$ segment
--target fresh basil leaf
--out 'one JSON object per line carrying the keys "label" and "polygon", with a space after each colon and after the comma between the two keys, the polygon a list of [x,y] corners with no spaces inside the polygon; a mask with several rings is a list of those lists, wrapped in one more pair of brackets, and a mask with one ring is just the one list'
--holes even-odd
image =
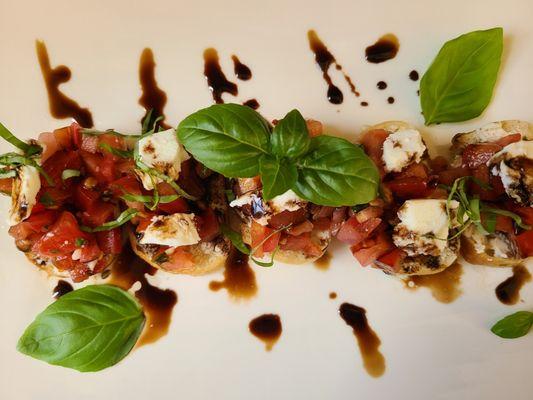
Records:
{"label": "fresh basil leaf", "polygon": [[256,112],[249,107],[236,104],[217,104],[198,111],[185,118],[179,125],[177,129],[179,140],[193,157],[210,169],[228,177],[238,177],[242,178],[257,176],[259,172],[259,157],[269,152],[269,139],[270,133],[268,123]]}
{"label": "fresh basil leaf", "polygon": [[38,145],[31,145],[19,139],[15,136],[0,122],[0,136],[13,145],[23,151],[25,155],[29,157],[38,154],[42,153],[42,147]]}
{"label": "fresh basil leaf", "polygon": [[260,159],[260,168],[261,180],[263,185],[262,190],[264,200],[269,200],[287,191],[295,184],[298,177],[298,173],[296,167],[287,160],[279,161],[272,157],[263,155]]}
{"label": "fresh basil leaf", "polygon": [[132,158],[133,154],[132,151],[128,150],[124,150],[118,149],[113,147],[107,143],[101,142],[103,143],[99,143],[99,147],[101,148],[107,152],[114,155],[118,157],[125,158],[125,159]]}
{"label": "fresh basil leaf", "polygon": [[503,28],[494,28],[488,30],[469,32],[445,43],[429,68],[422,78],[420,86],[420,100],[426,125],[444,122],[456,122],[468,120],[480,115],[490,102],[500,66],[503,47]]}
{"label": "fresh basil leaf", "polygon": [[484,213],[483,228],[489,233],[493,233],[495,232],[496,224],[496,214],[492,213]]}
{"label": "fresh basil leaf", "polygon": [[92,372],[101,370],[116,364],[128,354],[136,342],[143,328],[145,319],[141,306],[129,293],[117,287],[109,285],[91,285],[65,294],[45,309],[28,327],[18,341],[17,350],[22,353],[51,364],[74,369],[83,372]]}
{"label": "fresh basil leaf", "polygon": [[287,114],[274,128],[270,139],[271,141],[271,153],[279,158],[285,157],[290,158],[295,158],[304,155],[308,150],[311,142],[305,120],[298,110],[294,109]]}
{"label": "fresh basil leaf", "polygon": [[17,173],[15,169],[1,169],[0,172],[0,179],[2,179],[13,178],[17,176]]}
{"label": "fresh basil leaf", "polygon": [[298,172],[298,179],[293,189],[299,196],[317,205],[332,206],[350,206],[367,203],[374,199],[378,193],[379,174],[375,165],[359,146],[357,146],[342,138],[322,135],[322,136],[312,137],[310,151],[305,155],[296,161]]}
{"label": "fresh basil leaf", "polygon": [[527,334],[531,328],[533,324],[533,313],[528,311],[520,311],[513,314],[509,315],[502,319],[492,326],[491,331],[496,335],[500,337],[508,339],[517,338],[523,336]]}
{"label": "fresh basil leaf", "polygon": [[0,165],[11,166],[16,167],[22,165],[30,166],[36,168],[39,172],[46,180],[49,186],[55,186],[54,182],[51,178],[37,162],[36,160],[28,156],[21,155],[16,153],[11,152],[0,155]]}
{"label": "fresh basil leaf", "polygon": [[223,235],[231,241],[234,247],[242,253],[248,255],[250,254],[250,250],[243,241],[242,236],[240,233],[233,230],[226,224],[221,224],[220,228]]}
{"label": "fresh basil leaf", "polygon": [[87,232],[99,232],[104,231],[111,230],[120,226],[124,224],[130,220],[140,212],[134,209],[127,209],[120,214],[115,220],[107,222],[101,225],[94,228],[89,227],[81,225],[80,228],[81,230]]}
{"label": "fresh basil leaf", "polygon": [[53,207],[55,204],[55,202],[53,198],[48,192],[45,192],[40,196],[39,201],[40,203],[47,207]]}
{"label": "fresh basil leaf", "polygon": [[79,170],[73,169],[66,169],[62,171],[62,175],[61,176],[63,181],[73,177],[77,177],[81,174]]}
{"label": "fresh basil leaf", "polygon": [[[126,193],[121,196],[121,198],[127,201],[140,202],[150,204],[154,203],[154,197],[149,195],[138,195],[130,193]],[[158,203],[165,204],[170,203],[178,199],[180,197],[177,195],[163,195],[159,197]]]}
{"label": "fresh basil leaf", "polygon": [[506,216],[511,218],[516,224],[517,225],[523,229],[528,230],[532,229],[533,228],[529,225],[523,223],[522,218],[518,215],[512,212],[506,210],[495,208],[490,207],[484,204],[482,204],[481,210],[490,214]]}
{"label": "fresh basil leaf", "polygon": [[77,238],[76,238],[75,242],[75,246],[78,247],[82,247],[87,241],[86,239],[79,237]]}

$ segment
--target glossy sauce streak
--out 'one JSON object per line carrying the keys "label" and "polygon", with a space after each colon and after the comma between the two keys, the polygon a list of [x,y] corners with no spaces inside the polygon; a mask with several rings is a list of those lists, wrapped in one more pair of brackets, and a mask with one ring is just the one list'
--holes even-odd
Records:
{"label": "glossy sauce streak", "polygon": [[531,275],[527,269],[522,264],[517,266],[513,267],[513,275],[498,285],[495,290],[496,295],[499,301],[507,305],[514,305],[519,301],[520,297],[520,291],[524,284],[531,281]]}
{"label": "glossy sauce streak", "polygon": [[141,54],[139,66],[139,76],[142,92],[138,102],[147,112],[140,122],[143,122],[147,116],[149,111],[152,110],[152,118],[156,118],[162,115],[163,119],[158,124],[163,128],[168,129],[169,127],[164,122],[164,110],[167,100],[167,95],[163,90],[159,88],[155,76],[155,64],[153,52],[150,48],[145,48]]}
{"label": "glossy sauce streak", "polygon": [[59,280],[53,291],[52,298],[57,299],[62,296],[74,290],[71,284],[63,280]]}
{"label": "glossy sauce streak", "polygon": [[234,249],[232,249],[228,258],[225,264],[224,277],[224,281],[211,281],[209,285],[210,290],[217,291],[224,288],[232,299],[238,300],[251,298],[255,296],[257,292],[257,288],[254,271],[249,265],[248,260],[248,256]]}
{"label": "glossy sauce streak", "polygon": [[314,30],[308,30],[308,37],[310,48],[315,55],[315,60],[322,72],[323,77],[328,86],[327,97],[329,102],[333,104],[341,104],[343,101],[343,93],[337,86],[333,84],[329,71],[330,66],[334,65],[337,70],[341,71],[352,92],[356,97],[360,95],[355,86],[352,80],[343,70],[341,65],[337,63],[335,58],[318,36]]}
{"label": "glossy sauce streak", "polygon": [[247,106],[255,110],[259,108],[260,106],[259,102],[255,99],[249,99],[242,104],[246,106]]}
{"label": "glossy sauce streak", "polygon": [[366,107],[370,104],[369,103],[365,101],[364,101],[360,103],[361,106]]}
{"label": "glossy sauce streak", "polygon": [[68,118],[72,118],[81,126],[87,128],[93,127],[93,122],[92,115],[89,109],[80,107],[78,103],[70,98],[60,91],[59,86],[64,83],[68,82],[71,78],[71,71],[66,65],[60,65],[54,68],[51,67],[49,57],[45,43],[41,41],[36,41],[36,48],[38,59],[48,95],[50,113],[53,117],[59,119]]}
{"label": "glossy sauce streak", "polygon": [[377,335],[369,325],[368,322],[365,309],[349,303],[343,303],[338,310],[341,317],[353,330],[353,332],[357,339],[358,344],[363,360],[363,364],[366,371],[373,377],[380,377],[385,371],[385,358],[379,350],[381,341]]}
{"label": "glossy sauce streak", "polygon": [[442,272],[431,275],[412,276],[405,281],[407,289],[415,290],[421,287],[425,287],[429,289],[433,297],[438,301],[444,303],[450,303],[456,300],[462,293],[460,287],[463,270],[462,265],[456,262]]}
{"label": "glossy sauce streak", "polygon": [[337,297],[337,293],[335,292],[330,292],[329,294],[329,298],[332,299],[336,299]]}
{"label": "glossy sauce streak", "polygon": [[380,38],[377,42],[372,45],[367,47],[365,51],[366,60],[371,63],[381,63],[391,59],[395,57],[399,49],[399,42],[397,37],[393,34],[386,34]]}
{"label": "glossy sauce streak", "polygon": [[376,86],[379,90],[383,90],[387,88],[387,83],[383,81],[379,81]]}
{"label": "glossy sauce streak", "polygon": [[250,321],[249,326],[249,331],[255,336],[264,342],[266,351],[270,351],[275,343],[279,340],[282,332],[282,326],[281,321],[279,316],[275,314],[264,314]]}
{"label": "glossy sauce streak", "polygon": [[416,70],[412,70],[409,74],[409,78],[413,81],[418,81],[419,77],[419,75],[417,71]]}
{"label": "glossy sauce streak", "polygon": [[237,78],[241,80],[247,80],[251,79],[252,75],[252,73],[250,69],[247,65],[243,64],[236,55],[232,55],[232,59],[234,66],[234,72]]}
{"label": "glossy sauce streak", "polygon": [[167,333],[171,321],[172,311],[177,302],[177,294],[173,291],[169,289],[160,289],[150,284],[144,274],[153,275],[158,271],[138,257],[134,255],[132,251],[128,249],[123,252],[121,256],[113,266],[111,276],[109,283],[120,287],[126,290],[130,289],[136,282],[140,282],[141,288],[135,292],[135,295],[143,307],[143,310],[146,316],[146,323],[142,334],[136,346],[139,347],[156,341]]}
{"label": "glossy sauce streak", "polygon": [[332,256],[330,252],[326,251],[321,257],[314,262],[314,264],[317,269],[324,270],[328,270],[331,262]]}
{"label": "glossy sauce streak", "polygon": [[204,73],[209,87],[212,93],[213,99],[217,104],[223,103],[222,94],[224,93],[228,93],[234,96],[238,95],[238,88],[236,84],[228,80],[223,72],[219,63],[219,59],[217,51],[213,48],[209,48],[204,51]]}

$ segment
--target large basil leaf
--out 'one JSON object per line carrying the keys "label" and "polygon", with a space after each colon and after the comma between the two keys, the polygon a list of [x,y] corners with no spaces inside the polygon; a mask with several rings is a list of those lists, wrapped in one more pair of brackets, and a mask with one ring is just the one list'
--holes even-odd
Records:
{"label": "large basil leaf", "polygon": [[528,311],[520,311],[513,314],[509,315],[502,319],[497,322],[491,329],[492,332],[498,336],[509,339],[516,338],[523,336],[527,334],[531,328],[533,324],[533,313]]}
{"label": "large basil leaf", "polygon": [[420,91],[420,98],[423,114],[427,125],[443,122],[456,122],[468,120],[480,115],[490,102],[500,66],[503,44],[503,28],[494,28],[488,30],[471,32],[460,36],[444,44],[437,56],[421,80]]}
{"label": "large basil leaf", "polygon": [[25,354],[48,363],[74,369],[83,372],[98,371],[116,364],[128,354],[136,342],[142,330],[145,318],[140,305],[129,293],[117,287],[109,285],[92,285],[68,293],[46,308],[28,327],[18,342],[16,349]]}
{"label": "large basil leaf", "polygon": [[295,184],[298,175],[296,167],[292,164],[283,160],[278,160],[270,156],[263,156],[260,160],[260,173],[263,186],[262,191],[264,199],[269,200],[287,191]]}
{"label": "large basil leaf", "polygon": [[349,206],[367,203],[376,197],[379,180],[379,174],[374,164],[361,148],[344,139],[330,136],[320,136],[312,138],[310,152],[297,161],[298,173],[298,179],[293,189],[299,196],[315,204],[330,206]]}
{"label": "large basil leaf", "polygon": [[270,131],[267,122],[256,112],[249,107],[236,104],[217,104],[194,113],[190,115],[181,122],[177,129],[179,139],[186,149],[199,161],[210,169],[220,173],[227,177],[252,177],[259,174],[259,157],[268,152]]}
{"label": "large basil leaf", "polygon": [[271,144],[272,154],[280,158],[283,157],[293,158],[301,156],[309,150],[310,140],[306,123],[304,119],[298,110],[292,110],[275,126],[271,136]]}

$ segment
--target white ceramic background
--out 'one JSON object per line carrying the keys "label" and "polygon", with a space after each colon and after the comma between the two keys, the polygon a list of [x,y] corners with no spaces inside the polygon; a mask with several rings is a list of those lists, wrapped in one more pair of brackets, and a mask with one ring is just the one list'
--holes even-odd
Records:
{"label": "white ceramic background", "polygon": [[[177,290],[179,298],[168,337],[135,351],[117,366],[95,374],[82,374],[26,358],[15,351],[16,340],[37,313],[50,303],[53,283],[26,261],[16,249],[3,224],[0,230],[0,398],[5,399],[240,399],[371,399],[529,399],[533,390],[531,375],[532,335],[512,341],[500,340],[488,330],[497,319],[515,310],[533,307],[533,284],[522,289],[522,302],[512,308],[498,303],[493,288],[511,273],[508,269],[495,270],[465,265],[462,297],[448,305],[436,302],[427,290],[407,291],[400,282],[374,270],[360,268],[345,247],[334,246],[334,260],[328,272],[321,271],[311,266],[278,266],[270,269],[255,268],[260,293],[249,302],[232,303],[225,292],[209,292],[207,283],[220,275],[198,278],[158,274],[156,280]],[[50,118],[45,92],[34,49],[35,38],[45,39],[53,65],[64,63],[72,68],[73,78],[62,89],[93,112],[96,127],[135,131],[143,111],[136,103],[140,94],[137,73],[139,55],[146,45],[154,50],[159,85],[169,94],[166,112],[169,122],[176,123],[187,114],[212,103],[203,76],[202,50],[210,45],[217,48],[227,76],[234,81],[230,56],[234,52],[253,70],[253,80],[239,83],[239,102],[256,97],[266,118],[277,118],[296,106],[307,116],[322,120],[329,132],[353,138],[363,125],[390,119],[405,119],[423,128],[415,85],[406,77],[413,67],[423,73],[444,41],[471,30],[501,25],[505,30],[505,55],[494,99],[482,117],[467,123],[423,129],[434,154],[450,141],[451,133],[499,119],[532,119],[533,31],[531,27],[533,1],[518,1],[397,1],[188,1],[168,0],[136,1],[0,0],[0,120],[20,136],[29,137],[68,123]],[[370,324],[380,336],[388,367],[384,376],[374,380],[365,373],[353,334],[336,313],[343,300],[366,307]],[[363,98],[353,99],[341,78],[334,74],[345,95],[345,103],[337,107],[326,102],[326,88],[307,44],[306,31],[313,27],[356,82]],[[264,312],[280,313],[284,334],[269,354],[264,351],[264,345],[247,332],[248,320]],[[402,46],[395,60],[377,66],[364,62],[364,48],[386,32],[396,33]],[[374,87],[382,79],[390,84],[384,93]],[[8,200],[1,202],[2,222],[7,214]],[[335,302],[327,298],[331,290],[340,295]],[[388,94],[396,98],[395,105],[386,104]],[[357,104],[363,99],[371,103],[366,109]],[[1,142],[0,151],[8,151],[9,145]]]}

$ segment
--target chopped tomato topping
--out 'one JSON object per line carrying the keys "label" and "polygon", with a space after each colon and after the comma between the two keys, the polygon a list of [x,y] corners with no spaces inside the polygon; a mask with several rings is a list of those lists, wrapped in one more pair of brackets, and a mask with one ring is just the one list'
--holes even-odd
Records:
{"label": "chopped tomato topping", "polygon": [[251,245],[254,250],[254,255],[259,258],[262,258],[264,254],[264,243],[262,243],[268,236],[274,232],[274,230],[266,226],[260,224],[253,220],[252,221],[250,229],[251,241]]}
{"label": "chopped tomato topping", "polygon": [[516,236],[516,241],[521,253],[522,257],[525,258],[533,256],[533,230],[528,230]]}
{"label": "chopped tomato topping", "polygon": [[337,239],[351,245],[356,245],[369,237],[375,229],[379,226],[381,222],[381,218],[373,218],[369,219],[362,223],[359,222],[355,216],[348,219],[341,227],[337,235]]}
{"label": "chopped tomato topping", "polygon": [[35,233],[44,233],[48,231],[58,217],[58,212],[53,210],[47,210],[37,213],[36,214],[33,209],[30,217],[14,226],[10,227],[9,234],[18,240],[25,239]]}
{"label": "chopped tomato topping", "polygon": [[203,241],[210,241],[214,239],[218,236],[220,229],[217,217],[215,213],[211,208],[207,208],[203,213],[196,218],[198,226],[198,233],[200,237]]}
{"label": "chopped tomato topping", "polygon": [[376,260],[377,266],[381,267],[388,271],[392,273],[398,272],[400,269],[401,263],[403,259],[406,255],[402,250],[396,248],[381,256]]}
{"label": "chopped tomato topping", "polygon": [[471,144],[467,146],[463,151],[462,156],[462,166],[469,168],[476,168],[487,163],[494,154],[502,149],[502,146],[494,143],[481,143],[479,144]]}
{"label": "chopped tomato topping", "polygon": [[257,177],[247,178],[239,178],[237,184],[236,184],[238,195],[242,195],[245,193],[260,189],[262,186],[261,180],[259,176],[255,176]]}
{"label": "chopped tomato topping", "polygon": [[382,207],[370,206],[369,206],[356,213],[355,216],[358,222],[362,223],[370,219],[377,218],[381,217],[383,215],[384,211]]}
{"label": "chopped tomato topping", "polygon": [[383,144],[386,139],[389,135],[388,131],[381,129],[375,129],[367,132],[361,139],[361,143],[365,150],[365,151],[379,169],[381,176],[385,175],[382,157],[383,151]]}
{"label": "chopped tomato topping", "polygon": [[194,260],[193,255],[184,249],[177,246],[172,253],[168,255],[169,260],[163,263],[162,266],[164,269],[177,272],[191,269],[194,265]]}
{"label": "chopped tomato topping", "polygon": [[311,119],[306,119],[306,124],[308,131],[309,136],[314,137],[322,135],[323,131],[323,127],[322,122]]}
{"label": "chopped tomato topping", "polygon": [[494,143],[504,147],[510,144],[515,142],[519,142],[522,138],[522,136],[519,132],[515,134],[511,134],[504,137],[494,142]]}
{"label": "chopped tomato topping", "polygon": [[[189,208],[186,198],[180,197],[175,200],[169,203],[160,203],[157,209],[169,214],[178,213],[184,213],[189,212]],[[167,183],[163,182],[163,183],[158,184],[158,190],[160,195],[175,195],[176,193],[174,189]]]}
{"label": "chopped tomato topping", "polygon": [[366,266],[372,264],[375,260],[393,249],[394,247],[390,238],[386,232],[382,232],[375,237],[366,240],[358,245],[351,246],[351,250],[353,254],[362,266]]}
{"label": "chopped tomato topping", "polygon": [[312,257],[318,257],[322,255],[322,250],[319,245],[313,242],[312,238],[311,233],[307,232],[302,234],[298,236],[291,236],[289,235],[285,237],[284,242],[281,243],[280,248],[286,250],[301,251],[306,255]]}
{"label": "chopped tomato topping", "polygon": [[189,194],[196,197],[202,197],[205,193],[206,189],[204,184],[196,172],[194,162],[196,162],[192,159],[189,159],[181,163],[181,170],[177,182],[179,186]]}
{"label": "chopped tomato topping", "polygon": [[394,196],[399,198],[404,199],[420,198],[426,196],[427,183],[428,182],[418,177],[407,177],[405,178],[399,178],[389,182],[384,183],[390,190]]}
{"label": "chopped tomato topping", "polygon": [[83,135],[82,138],[81,146],[81,150],[94,154],[97,153],[98,149],[99,139],[96,135]]}
{"label": "chopped tomato topping", "polygon": [[95,190],[87,188],[81,183],[76,186],[74,193],[74,200],[76,205],[78,209],[85,211],[89,210],[95,207],[98,202],[100,198],[100,193]]}
{"label": "chopped tomato topping", "polygon": [[459,167],[457,168],[453,168],[442,171],[438,174],[439,178],[439,183],[449,186],[452,186],[455,180],[462,177],[470,175],[470,170],[467,168]]}
{"label": "chopped tomato topping", "polygon": [[116,171],[113,160],[109,157],[105,157],[101,155],[97,154],[93,154],[89,152],[85,151],[81,151],[81,156],[86,167],[88,174],[96,178],[99,183],[108,183],[113,182],[116,178]]}
{"label": "chopped tomato topping", "polygon": [[116,228],[107,231],[97,232],[96,235],[96,239],[99,247],[104,254],[120,254],[122,250],[122,235],[121,228]]}
{"label": "chopped tomato topping", "polygon": [[[71,185],[70,179],[63,183],[62,176],[63,170],[68,169],[73,169],[80,170],[81,166],[81,160],[77,151],[59,151],[54,154],[42,164],[43,169],[50,177],[53,180],[56,187],[62,187]],[[49,186],[44,177],[41,177],[41,182],[43,186]]]}
{"label": "chopped tomato topping", "polygon": [[110,190],[112,191],[115,196],[121,196],[128,193],[128,194],[141,195],[142,191],[139,183],[137,179],[132,175],[128,175],[118,179],[112,182],[109,186]]}
{"label": "chopped tomato topping", "polygon": [[514,201],[509,200],[505,202],[505,208],[514,213],[519,215],[522,219],[522,222],[526,224],[527,225],[533,226],[533,208],[531,207],[526,207],[517,205]]}
{"label": "chopped tomato topping", "polygon": [[412,164],[411,164],[407,167],[400,173],[396,175],[396,178],[405,178],[414,177],[419,178],[426,181],[427,180],[429,176],[427,168],[424,164],[418,163],[414,163]]}
{"label": "chopped tomato topping", "polygon": [[500,196],[504,193],[504,189],[499,177],[495,177],[490,175],[488,166],[484,165],[480,165],[471,171],[472,176],[486,185],[490,186],[490,189],[485,189],[479,185],[474,181],[470,182],[469,187],[470,192],[474,194],[478,194],[481,200],[492,201],[496,200]]}
{"label": "chopped tomato topping", "polygon": [[432,171],[436,173],[442,172],[448,168],[448,162],[446,158],[442,156],[438,156],[434,158],[429,160],[429,164],[431,168]]}
{"label": "chopped tomato topping", "polygon": [[280,229],[286,227],[290,225],[294,225],[298,224],[302,222],[306,219],[306,212],[304,208],[299,209],[294,211],[284,211],[280,213],[272,215],[269,220],[269,225],[275,229]]}
{"label": "chopped tomato topping", "polygon": [[312,231],[314,227],[313,223],[308,220],[305,220],[305,221],[293,226],[287,230],[287,234],[294,236],[297,236],[303,233],[310,232]]}
{"label": "chopped tomato topping", "polygon": [[81,217],[83,223],[91,227],[96,227],[114,219],[115,214],[117,207],[110,203],[98,200],[93,206],[89,208],[82,212]]}

